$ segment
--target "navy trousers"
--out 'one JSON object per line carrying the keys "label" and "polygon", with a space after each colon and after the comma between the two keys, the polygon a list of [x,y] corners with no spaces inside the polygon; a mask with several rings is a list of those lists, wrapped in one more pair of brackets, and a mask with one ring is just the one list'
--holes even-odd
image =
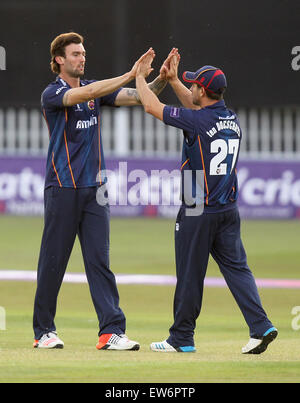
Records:
{"label": "navy trousers", "polygon": [[119,306],[119,296],[114,275],[109,268],[109,206],[100,206],[96,200],[97,187],[78,189],[51,187],[45,190],[45,222],[38,266],[37,285],[34,307],[33,323],[35,339],[39,339],[45,333],[57,330],[54,321],[57,304],[57,299],[73,246],[77,234],[80,241],[88,283],[99,322],[99,335],[105,333],[125,333],[126,321],[125,317]]}
{"label": "navy trousers", "polygon": [[176,223],[175,236],[176,267],[177,283],[174,299],[174,323],[170,329],[169,343],[175,347],[186,346],[194,346],[194,333],[196,322],[201,310],[204,282],[210,253],[218,264],[227,284],[237,303],[250,329],[250,336],[261,335],[272,326],[262,306],[254,278],[247,264],[247,257],[241,240],[240,229],[240,220],[238,208],[220,213],[205,213],[199,216],[186,216],[184,206],[179,211]]}

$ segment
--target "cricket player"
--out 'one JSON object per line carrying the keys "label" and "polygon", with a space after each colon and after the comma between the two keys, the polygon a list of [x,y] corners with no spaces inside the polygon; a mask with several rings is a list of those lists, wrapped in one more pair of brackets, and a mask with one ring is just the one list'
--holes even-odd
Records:
{"label": "cricket player", "polygon": [[[237,206],[238,188],[236,169],[242,137],[242,133],[237,115],[226,107],[223,97],[227,84],[225,75],[221,69],[208,65],[201,67],[195,72],[185,71],[182,79],[192,86],[189,90],[178,78],[178,66],[180,58],[177,48],[173,48],[170,63],[165,63],[161,68],[166,72],[166,76],[183,106],[179,108],[165,105],[149,90],[145,79],[152,70],[151,64],[155,54],[153,50],[139,62],[136,78],[136,86],[145,110],[165,123],[183,130],[183,146],[181,171],[184,178],[185,171],[203,171],[203,210],[199,209],[195,197],[193,205],[190,199],[186,200],[186,192],[183,192],[182,204],[176,222],[175,239],[177,285],[174,300],[174,322],[170,330],[168,339],[161,342],[151,343],[152,351],[175,352],[195,352],[194,333],[196,322],[201,310],[204,280],[210,253],[216,261],[249,327],[250,339],[247,345],[242,348],[242,353],[260,354],[266,350],[269,343],[274,340],[278,332],[268,318],[262,306],[254,278],[247,264],[247,260],[240,233],[240,219]],[[190,186],[195,189],[197,184],[195,180]]]}
{"label": "cricket player", "polygon": [[[85,69],[86,53],[81,35],[72,32],[59,35],[51,44],[51,70],[57,75],[56,80],[47,86],[41,97],[42,112],[49,128],[50,141],[46,169],[45,192],[45,222],[38,266],[37,287],[35,299],[33,323],[35,348],[63,348],[64,344],[57,334],[54,321],[58,295],[76,236],[78,235],[82,250],[87,278],[92,298],[99,321],[99,341],[96,347],[100,350],[139,350],[139,343],[131,340],[125,334],[126,320],[123,312],[119,306],[119,297],[114,274],[110,271],[109,258],[109,206],[98,204],[96,198],[98,187],[105,188],[105,163],[101,135],[101,106],[140,105],[136,89],[123,87],[135,78],[138,63],[136,62],[130,71],[118,77],[99,81],[91,81],[83,79]],[[166,80],[160,75],[148,87],[157,94],[166,86]]]}

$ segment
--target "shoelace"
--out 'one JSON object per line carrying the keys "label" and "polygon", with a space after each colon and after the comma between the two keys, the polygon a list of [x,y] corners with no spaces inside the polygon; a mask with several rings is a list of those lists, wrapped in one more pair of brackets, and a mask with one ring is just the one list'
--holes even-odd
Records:
{"label": "shoelace", "polygon": [[43,335],[39,341],[40,342],[42,343],[43,342],[48,339],[55,338],[57,337],[57,334],[54,332],[50,332],[48,333]]}
{"label": "shoelace", "polygon": [[118,344],[121,339],[123,338],[127,338],[128,337],[124,334],[116,335],[118,334],[112,334],[112,335],[108,341],[108,343],[114,344]]}

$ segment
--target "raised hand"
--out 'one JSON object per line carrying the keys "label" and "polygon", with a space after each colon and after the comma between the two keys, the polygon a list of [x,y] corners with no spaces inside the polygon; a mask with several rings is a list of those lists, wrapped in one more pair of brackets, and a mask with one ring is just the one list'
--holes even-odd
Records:
{"label": "raised hand", "polygon": [[140,73],[141,75],[141,70],[143,70],[144,77],[147,77],[153,70],[153,68],[151,68],[151,64],[155,56],[155,52],[154,52],[153,48],[149,48],[147,52],[142,55],[135,63],[130,72],[133,77],[136,77],[139,68]]}
{"label": "raised hand", "polygon": [[173,48],[166,59],[163,63],[160,70],[160,75],[161,79],[168,80],[168,81],[173,80],[178,78],[178,67],[180,59],[180,55],[178,52],[178,48]]}
{"label": "raised hand", "polygon": [[148,52],[147,52],[140,58],[138,62],[137,67],[136,75],[141,75],[145,78],[153,71],[153,67],[152,69],[151,65],[155,56],[155,53],[153,49],[151,47]]}

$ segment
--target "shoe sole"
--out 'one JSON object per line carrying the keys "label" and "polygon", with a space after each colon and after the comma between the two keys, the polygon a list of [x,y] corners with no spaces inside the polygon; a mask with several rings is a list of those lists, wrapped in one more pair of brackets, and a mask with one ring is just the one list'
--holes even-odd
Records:
{"label": "shoe sole", "polygon": [[186,346],[182,347],[176,348],[176,351],[180,353],[195,353],[196,351],[195,347],[191,346]]}
{"label": "shoe sole", "polygon": [[138,344],[136,344],[130,348],[127,349],[123,348],[115,348],[110,345],[107,344],[100,348],[97,347],[97,348],[100,352],[102,350],[119,351],[138,351],[140,349],[140,345]]}
{"label": "shoe sole", "polygon": [[267,335],[263,337],[262,342],[261,344],[248,352],[243,354],[260,354],[266,351],[269,344],[277,337],[278,333],[278,331],[276,330],[274,330]]}
{"label": "shoe sole", "polygon": [[170,349],[160,349],[153,347],[150,346],[150,350],[154,352],[169,353],[195,353],[196,351],[195,347],[190,346],[186,347],[181,347]]}
{"label": "shoe sole", "polygon": [[33,347],[36,349],[45,349],[43,350],[49,349],[47,350],[52,349],[62,349],[65,347],[61,345],[57,345],[59,346],[50,347],[44,348],[46,347]]}
{"label": "shoe sole", "polygon": [[40,347],[37,345],[33,347],[36,349],[63,349],[64,347],[64,345],[60,344],[55,345],[57,346],[49,347]]}
{"label": "shoe sole", "polygon": [[151,348],[150,346],[150,350],[154,352],[163,353],[176,353],[177,351],[178,350],[164,349],[159,349]]}

